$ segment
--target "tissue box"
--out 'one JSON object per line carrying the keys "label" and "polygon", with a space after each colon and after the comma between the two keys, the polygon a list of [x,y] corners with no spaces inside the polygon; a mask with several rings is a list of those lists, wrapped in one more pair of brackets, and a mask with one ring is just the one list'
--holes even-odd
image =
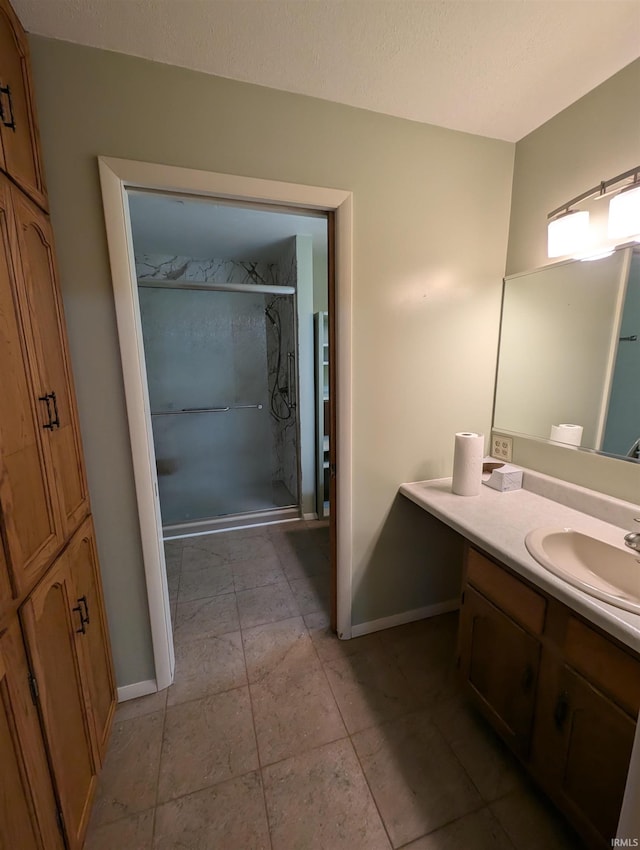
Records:
{"label": "tissue box", "polygon": [[483,483],[492,488],[502,492],[517,490],[522,488],[523,471],[514,465],[506,463],[498,469],[493,470],[490,475]]}

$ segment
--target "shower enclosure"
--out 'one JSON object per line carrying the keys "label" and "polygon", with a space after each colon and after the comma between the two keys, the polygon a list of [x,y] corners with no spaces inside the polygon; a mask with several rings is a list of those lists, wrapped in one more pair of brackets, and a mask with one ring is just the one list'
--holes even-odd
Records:
{"label": "shower enclosure", "polygon": [[138,288],[162,519],[165,536],[224,525],[240,524],[245,517],[267,512],[275,518],[299,514],[299,481],[296,360],[296,315],[293,288],[227,284],[212,286],[140,280]]}

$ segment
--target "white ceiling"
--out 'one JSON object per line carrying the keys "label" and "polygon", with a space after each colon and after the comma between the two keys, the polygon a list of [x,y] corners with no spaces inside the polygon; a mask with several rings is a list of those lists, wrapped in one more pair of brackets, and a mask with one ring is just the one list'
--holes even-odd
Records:
{"label": "white ceiling", "polygon": [[276,212],[262,208],[250,208],[207,200],[130,190],[128,194],[135,256],[146,254],[174,255],[199,259],[212,259],[273,262],[278,260],[287,240],[294,235],[311,235],[314,251],[320,258],[327,253],[327,220],[325,215],[315,216]]}
{"label": "white ceiling", "polygon": [[392,115],[515,142],[640,56],[640,0],[11,0],[26,28],[33,33],[130,54],[226,77],[313,96]]}

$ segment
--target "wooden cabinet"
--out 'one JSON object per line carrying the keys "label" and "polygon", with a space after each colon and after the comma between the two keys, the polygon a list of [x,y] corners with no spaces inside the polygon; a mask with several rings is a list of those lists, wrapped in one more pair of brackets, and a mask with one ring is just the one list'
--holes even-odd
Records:
{"label": "wooden cabinet", "polygon": [[467,550],[467,579],[461,611],[459,639],[459,662],[465,688],[484,715],[529,769],[533,776],[565,813],[589,848],[609,847],[617,829],[640,705],[640,658],[576,616],[570,609],[534,588],[470,546]]}
{"label": "wooden cabinet", "polygon": [[29,590],[63,545],[63,525],[58,504],[53,458],[45,403],[41,399],[40,381],[31,356],[24,322],[29,312],[19,281],[21,274],[10,182],[0,174],[0,393],[3,400],[3,415],[0,419],[0,501],[2,530],[16,595]]}
{"label": "wooden cabinet", "polygon": [[31,81],[28,44],[25,33],[14,11],[6,0],[0,0],[0,166],[19,186],[44,209],[48,208]]}
{"label": "wooden cabinet", "polygon": [[77,594],[72,575],[70,559],[64,554],[49,571],[21,609],[21,615],[38,690],[40,711],[70,848],[81,848],[88,821],[98,772],[90,713],[90,690],[88,685],[83,642],[86,637],[86,610]]}
{"label": "wooden cabinet", "polygon": [[33,703],[29,685],[29,671],[25,656],[19,624],[15,616],[10,625],[0,633],[0,765],[0,847],[7,850],[64,850],[64,844],[57,817],[57,806],[51,781],[36,708]]}
{"label": "wooden cabinet", "polygon": [[81,850],[101,763],[104,757],[115,706],[115,691],[108,634],[69,362],[63,311],[57,278],[55,258],[33,108],[25,34],[7,0],[0,0],[0,396],[3,405],[0,420],[0,848],[13,850]]}
{"label": "wooden cabinet", "polygon": [[535,704],[535,691],[538,674],[540,650],[539,642],[471,587],[467,587],[460,622],[460,653],[462,674],[481,705],[483,711],[514,750],[524,755],[528,751]]}

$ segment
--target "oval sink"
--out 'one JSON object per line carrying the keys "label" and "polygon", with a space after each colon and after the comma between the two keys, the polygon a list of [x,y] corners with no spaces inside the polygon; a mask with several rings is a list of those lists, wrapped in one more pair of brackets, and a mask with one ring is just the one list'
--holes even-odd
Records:
{"label": "oval sink", "polygon": [[640,555],[569,528],[539,528],[528,533],[525,539],[526,548],[535,560],[551,572],[588,594],[625,610],[640,614]]}

